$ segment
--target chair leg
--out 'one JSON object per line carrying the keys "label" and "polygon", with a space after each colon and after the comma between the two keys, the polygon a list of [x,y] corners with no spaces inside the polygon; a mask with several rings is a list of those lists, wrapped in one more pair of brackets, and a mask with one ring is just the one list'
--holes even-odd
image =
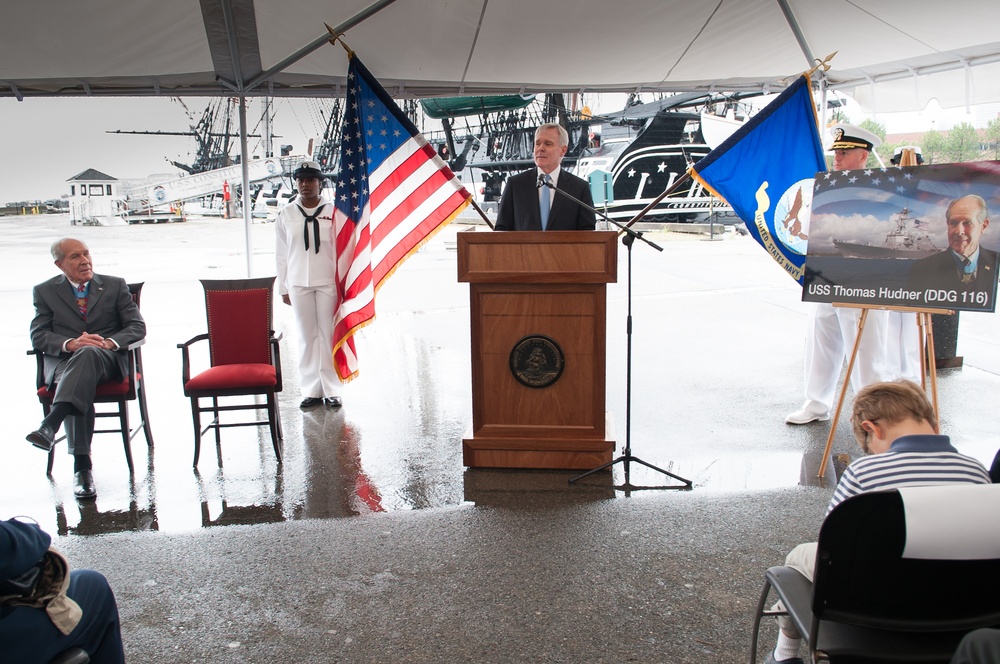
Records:
{"label": "chair leg", "polygon": [[122,399],[117,402],[118,406],[118,413],[120,429],[123,439],[123,441],[127,447],[129,441],[131,430],[129,424],[127,401]]}
{"label": "chair leg", "polygon": [[[46,475],[51,478],[54,464],[54,457],[55,445],[48,453]],[[51,404],[49,403],[42,402],[43,415],[43,419],[49,415],[51,408]]]}
{"label": "chair leg", "polygon": [[140,416],[142,420],[142,426],[147,443],[148,448],[153,448],[153,441],[149,419],[145,392],[145,388],[141,380],[137,388],[137,399],[139,404]]}
{"label": "chair leg", "polygon": [[215,430],[216,447],[221,447],[221,427],[217,425],[221,424],[220,417],[220,412],[218,408],[219,404],[217,397],[212,397],[214,421],[216,425]]}
{"label": "chair leg", "polygon": [[279,440],[283,440],[283,432],[280,414],[280,405],[278,402],[278,398],[276,393],[274,399],[276,417],[275,417],[277,432]]}
{"label": "chair leg", "polygon": [[752,631],[752,638],[750,656],[750,664],[757,664],[757,652],[758,646],[760,625],[764,614],[766,603],[771,587],[770,581],[766,580],[756,608]]}
{"label": "chair leg", "polygon": [[281,438],[280,431],[280,415],[274,391],[267,394],[267,402],[268,422],[273,446],[277,461],[281,462],[281,453],[280,442]]}
{"label": "chair leg", "polygon": [[130,475],[134,475],[134,466],[130,443],[131,439],[131,432],[128,415],[128,402],[124,399],[118,402],[119,408],[119,416],[124,448]]}
{"label": "chair leg", "polygon": [[196,469],[200,454],[201,427],[200,426],[200,414],[197,397],[191,397],[192,414],[194,430],[194,454],[193,465]]}

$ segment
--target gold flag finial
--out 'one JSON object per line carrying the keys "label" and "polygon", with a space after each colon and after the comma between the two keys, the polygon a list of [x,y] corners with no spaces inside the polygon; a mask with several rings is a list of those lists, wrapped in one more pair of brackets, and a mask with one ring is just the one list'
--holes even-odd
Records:
{"label": "gold flag finial", "polygon": [[837,55],[838,51],[834,51],[821,60],[811,69],[803,74],[810,78],[813,73],[820,69],[824,72],[828,71],[830,68],[830,60]]}
{"label": "gold flag finial", "polygon": [[340,43],[347,53],[349,59],[354,58],[354,51],[347,46],[342,37],[342,35],[336,33],[332,27],[325,23],[324,24],[331,36],[329,40],[331,44]]}

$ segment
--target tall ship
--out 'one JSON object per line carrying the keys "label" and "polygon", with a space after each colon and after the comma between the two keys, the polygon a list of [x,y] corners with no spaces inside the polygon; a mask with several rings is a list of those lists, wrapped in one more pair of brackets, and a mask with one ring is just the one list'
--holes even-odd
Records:
{"label": "tall ship", "polygon": [[619,223],[627,222],[679,179],[682,183],[672,195],[661,200],[644,219],[650,222],[701,222],[728,217],[729,223],[741,223],[726,203],[714,198],[699,183],[683,179],[688,168],[712,150],[702,133],[704,110],[718,114],[724,106],[736,107],[741,97],[697,93],[673,95],[647,104],[631,98],[622,112],[593,116],[586,107],[578,109],[560,94],[482,97],[468,97],[421,100],[423,117],[442,120],[443,132],[424,132],[426,138],[476,192],[486,210],[496,210],[506,177],[533,166],[533,131],[543,122],[560,122],[567,130],[570,142],[561,166],[585,179],[595,171],[608,173],[612,194],[607,202],[597,201],[598,209]]}
{"label": "tall ship", "polygon": [[942,251],[933,242],[928,234],[919,230],[926,224],[920,219],[911,218],[909,208],[904,206],[899,212],[893,215],[890,221],[895,221],[895,228],[887,234],[881,244],[860,243],[834,239],[833,242],[840,254],[845,257],[852,258],[903,259],[923,258]]}

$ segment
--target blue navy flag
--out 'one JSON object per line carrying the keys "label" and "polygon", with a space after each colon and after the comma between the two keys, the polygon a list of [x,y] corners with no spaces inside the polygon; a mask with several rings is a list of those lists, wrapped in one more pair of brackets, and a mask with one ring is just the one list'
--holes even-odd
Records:
{"label": "blue navy flag", "polygon": [[809,227],[809,214],[815,173],[827,170],[819,134],[817,117],[811,94],[809,77],[804,74],[723,143],[693,166],[690,173],[712,193],[728,202],[756,240],[798,283],[802,284]]}

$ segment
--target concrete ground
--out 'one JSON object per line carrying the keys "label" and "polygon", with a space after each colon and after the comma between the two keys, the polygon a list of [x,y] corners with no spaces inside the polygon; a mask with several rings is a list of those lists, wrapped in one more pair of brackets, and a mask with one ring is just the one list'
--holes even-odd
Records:
{"label": "concrete ground", "polygon": [[[0,306],[7,314],[0,360],[9,370],[5,390],[6,456],[0,475],[0,518],[26,514],[37,519],[76,568],[97,568],[109,578],[119,600],[127,658],[133,662],[736,662],[748,659],[752,613],[766,567],[780,563],[792,545],[814,538],[836,479],[815,477],[830,423],[793,427],[782,421],[802,400],[802,343],[808,309],[797,286],[748,237],[649,233],[662,252],[637,244],[633,250],[633,342],[631,442],[635,456],[693,481],[693,490],[621,491],[622,467],[569,485],[570,472],[469,470],[461,465],[461,438],[471,421],[468,285],[456,283],[454,236],[460,226],[447,227],[398,271],[377,296],[378,319],[357,335],[362,375],[344,388],[344,409],[299,411],[294,330],[287,307],[276,304],[275,325],[283,334],[285,458],[276,464],[266,429],[225,429],[220,449],[207,442],[195,470],[190,409],[180,387],[180,343],[205,330],[201,278],[244,278],[248,263],[242,222],[196,218],[180,224],[72,228],[64,216],[0,218],[6,278],[0,289]],[[146,282],[141,305],[150,330],[144,356],[155,445],[148,450],[141,434],[133,441],[137,472],[129,479],[119,438],[107,433],[95,439],[96,502],[77,502],[72,495],[72,465],[60,448],[51,480],[44,476],[45,457],[22,438],[40,419],[28,342],[32,285],[56,274],[47,245],[64,234],[82,238],[91,248],[97,271]],[[988,463],[1000,445],[995,404],[1000,378],[1000,330],[993,314],[962,314],[958,344],[965,366],[939,372],[942,425],[959,449]],[[608,403],[621,449],[625,439],[626,252],[620,247],[620,279],[608,294]],[[273,226],[255,222],[251,230],[253,276],[273,275]],[[632,484],[665,487],[668,479],[633,463]],[[832,452],[857,454],[843,419]]]}

